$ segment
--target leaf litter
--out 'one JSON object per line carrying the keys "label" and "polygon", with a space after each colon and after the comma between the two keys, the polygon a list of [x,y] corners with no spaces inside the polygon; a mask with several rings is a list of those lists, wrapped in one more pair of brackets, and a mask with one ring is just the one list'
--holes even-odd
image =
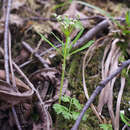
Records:
{"label": "leaf litter", "polygon": [[[60,81],[61,75],[61,60],[58,60],[55,51],[50,51],[45,53],[43,57],[50,53],[50,54],[54,53],[54,56],[51,58],[49,67],[45,68],[34,58],[33,53],[29,56],[27,49],[22,46],[21,43],[24,39],[31,46],[36,48],[38,43],[40,39],[36,33],[39,32],[48,36],[51,32],[55,30],[64,37],[58,23],[57,23],[47,19],[51,18],[55,12],[52,8],[56,1],[48,1],[44,2],[39,0],[14,0],[12,3],[9,25],[16,27],[11,29],[11,32],[16,35],[12,40],[12,53],[16,53],[12,56],[15,62],[20,65],[26,61],[30,60],[31,62],[27,65],[24,66],[25,70],[21,68],[35,87],[37,91],[40,95],[44,104],[45,109],[43,110],[41,102],[39,102],[37,97],[32,88],[28,87],[28,84],[26,80],[22,81],[24,79],[19,75],[15,74],[16,85],[19,91],[15,92],[10,84],[6,83],[5,78],[5,74],[3,65],[0,66],[0,95],[1,99],[0,106],[1,119],[0,123],[5,122],[2,127],[0,124],[0,129],[13,129],[17,127],[14,120],[12,117],[11,112],[9,112],[11,105],[15,105],[17,109],[17,113],[23,129],[33,130],[44,129],[49,130],[53,128],[53,124],[54,120],[52,114],[51,106],[58,100],[59,96]],[[97,35],[94,39],[98,40],[86,51],[84,62],[84,72],[87,65],[91,64],[91,59],[95,56],[94,52],[102,46],[106,45],[105,46],[103,57],[101,63],[101,79],[103,80],[115,70],[118,66],[119,62],[118,60],[121,55],[121,50],[117,45],[118,39],[112,39],[103,32],[101,35],[101,40]],[[119,126],[119,114],[121,99],[123,91],[125,84],[125,78],[117,76],[109,83],[107,85],[101,93],[99,97],[98,108],[96,111],[98,119],[103,122],[108,123],[107,117],[103,116],[103,105],[107,104],[109,114],[112,121],[113,126]],[[72,18],[79,18],[76,16],[80,16],[80,20],[86,18],[86,16],[90,17],[90,15],[97,15],[97,13],[92,10],[89,11],[89,8],[85,8],[77,9],[77,4],[74,2],[72,2],[66,11],[61,14],[66,15]],[[118,96],[117,100],[116,113],[114,113],[113,106],[113,91],[116,79],[120,79],[121,85]],[[69,83],[67,77],[64,82],[62,93],[70,96],[74,92],[70,92],[72,91],[67,88],[72,85]],[[92,19],[91,21],[87,20],[87,21],[83,20],[81,21],[86,30],[86,31],[95,26],[101,19],[97,23]],[[3,12],[1,16],[0,23],[0,35],[4,34],[4,28],[5,14],[4,9],[0,8]],[[44,41],[43,40],[36,51],[38,53],[49,49],[48,45]],[[76,36],[79,31],[80,30],[76,30],[71,36],[71,40]],[[17,35],[14,29],[18,29],[21,37],[17,39]],[[88,94],[87,89],[83,88],[87,99],[89,98]],[[42,18],[48,18],[45,20],[39,20]],[[2,111],[8,112],[8,114],[2,113]],[[54,58],[57,58],[54,64]],[[105,7],[103,3],[101,7]],[[53,43],[57,45],[57,41]],[[15,52],[15,48],[19,51]],[[0,56],[1,60],[4,56]],[[106,42],[106,38],[108,41]],[[53,60],[53,64],[51,64]],[[106,35],[106,37],[103,36]]]}

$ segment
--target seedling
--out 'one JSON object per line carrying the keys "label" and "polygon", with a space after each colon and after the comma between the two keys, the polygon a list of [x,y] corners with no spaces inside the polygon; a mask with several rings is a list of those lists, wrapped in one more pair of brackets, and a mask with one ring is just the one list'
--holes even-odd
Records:
{"label": "seedling", "polygon": [[[57,52],[58,52],[62,55],[63,59],[62,70],[61,82],[60,89],[59,100],[59,104],[61,104],[62,91],[63,87],[64,80],[65,74],[66,64],[67,58],[68,60],[70,56],[85,49],[86,48],[87,48],[93,44],[91,43],[95,42],[91,40],[92,41],[90,41],[80,48],[76,50],[72,51],[72,46],[75,44],[82,34],[84,30],[84,29],[80,21],[79,20],[71,19],[73,18],[68,18],[68,16],[65,16],[63,19],[61,16],[57,16],[57,20],[59,21],[61,28],[62,31],[65,36],[65,43],[58,38],[54,33],[52,33],[57,40],[61,43],[62,47],[61,46],[61,51],[52,43],[43,35],[39,33],[38,33],[41,37],[44,40],[54,48],[55,48]],[[71,36],[70,38],[71,33],[76,29],[79,29],[80,30],[76,37],[71,42]]]}
{"label": "seedling", "polygon": [[[82,110],[82,104],[80,104],[78,100],[76,98],[72,98],[68,96],[62,96],[62,98],[61,99],[63,103],[67,103],[68,104],[65,106],[66,105],[56,104],[53,105],[53,109],[55,110],[56,114],[61,115],[62,115],[64,119],[71,120],[76,120],[78,117],[80,113],[80,110]],[[88,115],[86,113],[83,118],[83,120],[86,120]],[[67,105],[68,107],[66,107]]]}

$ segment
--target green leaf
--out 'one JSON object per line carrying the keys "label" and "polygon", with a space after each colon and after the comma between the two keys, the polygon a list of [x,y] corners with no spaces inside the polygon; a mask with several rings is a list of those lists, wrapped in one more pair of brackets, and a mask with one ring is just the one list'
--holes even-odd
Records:
{"label": "green leaf", "polygon": [[62,101],[65,102],[69,102],[70,104],[71,100],[71,97],[67,96],[62,96]]}
{"label": "green leaf", "polygon": [[[79,21],[81,20],[73,20],[74,24],[74,27],[77,29],[83,29],[83,26],[81,22]],[[80,18],[79,16],[78,19]]]}
{"label": "green leaf", "polygon": [[57,114],[61,114],[64,118],[70,120],[72,117],[71,112],[70,114],[69,109],[62,105],[58,104],[55,104],[54,103],[53,108]]}
{"label": "green leaf", "polygon": [[[77,119],[80,114],[80,112],[76,112],[75,111],[71,112],[72,114],[72,118],[73,120],[77,120]],[[84,121],[86,121],[87,117],[87,115],[85,114],[82,119]]]}
{"label": "green leaf", "polygon": [[112,127],[112,125],[110,124],[102,124],[98,125],[101,126],[99,127],[105,130],[113,130]]}
{"label": "green leaf", "polygon": [[130,126],[130,119],[126,117],[123,113],[120,112],[120,116],[122,121],[128,126]]}
{"label": "green leaf", "polygon": [[66,5],[72,2],[72,0],[69,0],[69,1],[59,4],[56,5],[51,9],[56,10],[58,8],[64,7]]}
{"label": "green leaf", "polygon": [[123,35],[130,34],[130,30],[123,30],[122,34],[123,32]]}
{"label": "green leaf", "polygon": [[91,41],[90,41],[86,44],[80,48],[70,53],[70,56],[85,49],[91,46],[94,42],[92,39]]}
{"label": "green leaf", "polygon": [[82,109],[81,105],[77,99],[76,98],[72,98],[72,104],[74,104],[77,109],[80,110]]}
{"label": "green leaf", "polygon": [[73,110],[72,114],[72,118],[73,120],[77,120],[78,117],[80,113],[78,112],[74,112]]}
{"label": "green leaf", "polygon": [[54,103],[53,108],[57,114],[64,113],[64,111],[68,111],[68,108],[65,107],[59,104],[55,104]]}
{"label": "green leaf", "polygon": [[84,121],[86,121],[88,116],[89,115],[85,114],[84,115],[82,119]]}
{"label": "green leaf", "polygon": [[59,52],[58,48],[53,45],[45,36],[40,33],[36,32],[41,36],[41,38],[54,48],[55,48],[57,52]]}
{"label": "green leaf", "polygon": [[128,12],[127,10],[126,17],[126,22],[128,25],[129,28],[130,26],[130,9]]}
{"label": "green leaf", "polygon": [[80,32],[77,34],[76,38],[72,41],[72,45],[75,44],[82,34],[84,30],[84,28],[82,28]]}
{"label": "green leaf", "polygon": [[63,41],[62,41],[52,32],[51,32],[56,39],[63,45],[64,45]]}
{"label": "green leaf", "polygon": [[70,112],[68,111],[64,111],[62,114],[64,118],[69,120],[72,119],[72,116]]}

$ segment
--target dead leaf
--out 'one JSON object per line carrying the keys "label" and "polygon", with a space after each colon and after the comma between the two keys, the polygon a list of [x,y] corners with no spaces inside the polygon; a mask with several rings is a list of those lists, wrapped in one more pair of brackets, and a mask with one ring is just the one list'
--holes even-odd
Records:
{"label": "dead leaf", "polygon": [[10,23],[12,24],[16,24],[18,26],[22,26],[24,23],[23,19],[17,15],[15,14],[11,14],[10,17]]}
{"label": "dead leaf", "polygon": [[[0,80],[1,78],[0,83],[0,98],[8,103],[9,103],[13,105],[18,103],[22,101],[26,101],[24,100],[31,98],[34,92],[31,88],[30,88],[24,83],[19,79],[17,78],[15,78],[16,82],[16,86],[18,89],[18,91],[15,91],[12,85],[8,84],[5,80],[4,82],[5,78],[5,72],[4,70],[0,70]],[[10,75],[10,79],[12,79],[11,77]]]}
{"label": "dead leaf", "polygon": [[26,1],[27,0],[13,0],[12,2],[11,9],[13,10],[14,9],[18,9],[24,5],[25,5]]}

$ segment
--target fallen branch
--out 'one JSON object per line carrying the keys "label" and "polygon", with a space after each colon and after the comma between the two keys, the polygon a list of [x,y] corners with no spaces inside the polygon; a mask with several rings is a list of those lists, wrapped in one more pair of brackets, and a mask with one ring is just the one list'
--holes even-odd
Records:
{"label": "fallen branch", "polygon": [[81,121],[83,116],[90,105],[94,100],[96,97],[102,90],[109,81],[110,81],[116,76],[121,73],[122,70],[130,64],[130,59],[120,64],[118,69],[109,76],[104,80],[99,83],[99,87],[98,85],[97,87],[92,94],[82,110],[82,111],[79,116],[71,130],[77,130],[79,125]]}
{"label": "fallen branch", "polygon": [[[91,29],[79,39],[76,43],[76,44],[73,45],[73,48],[74,50],[82,46],[91,40],[93,39],[91,38],[94,38],[100,31],[105,29],[109,27],[109,21],[110,20],[106,19],[104,20]],[[114,19],[119,21],[124,22],[125,19],[123,18],[116,18]]]}

